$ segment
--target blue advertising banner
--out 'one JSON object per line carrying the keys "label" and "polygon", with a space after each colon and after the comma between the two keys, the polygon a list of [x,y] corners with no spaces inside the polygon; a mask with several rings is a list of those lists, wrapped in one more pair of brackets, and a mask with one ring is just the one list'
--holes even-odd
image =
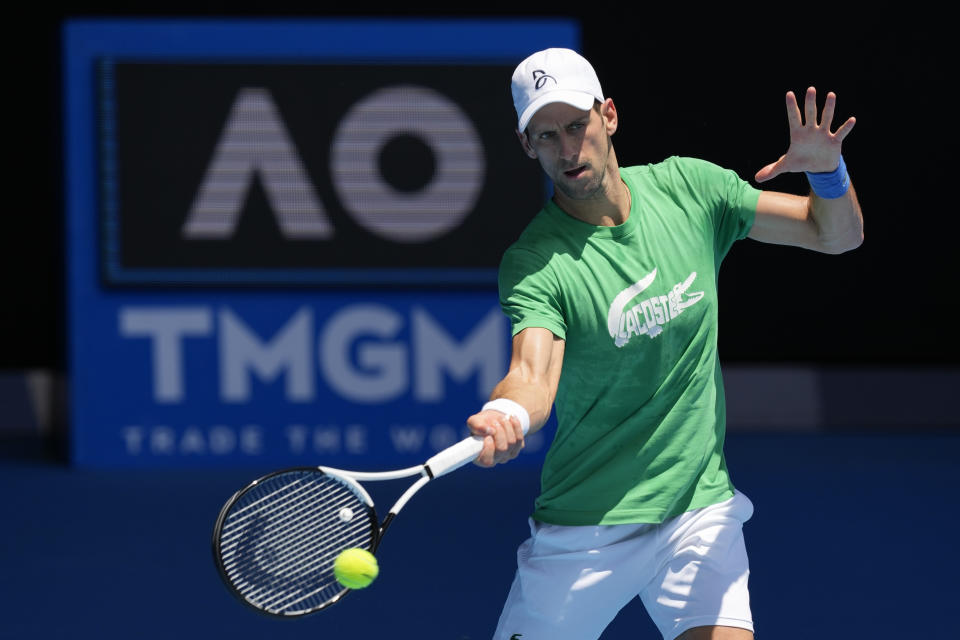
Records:
{"label": "blue advertising banner", "polygon": [[[507,79],[518,59],[545,46],[579,47],[578,25],[564,20],[150,20],[69,20],[64,27],[68,308],[71,459],[79,467],[321,464],[378,467],[412,464],[465,436],[464,419],[479,407],[507,368],[510,329],[497,304],[495,277],[498,255],[546,195],[535,163],[523,162],[513,134]],[[538,460],[547,434],[528,440],[526,460]]]}
{"label": "blue advertising banner", "polygon": [[[202,465],[241,462],[313,462],[386,465],[423,458],[467,435],[463,424],[504,373],[508,359],[509,326],[492,295],[463,293],[317,295],[262,292],[233,293],[127,294],[122,301],[86,311],[87,329],[76,352],[90,359],[73,377],[79,427],[73,428],[74,460],[82,464]],[[540,452],[542,435],[528,442],[527,454]]]}

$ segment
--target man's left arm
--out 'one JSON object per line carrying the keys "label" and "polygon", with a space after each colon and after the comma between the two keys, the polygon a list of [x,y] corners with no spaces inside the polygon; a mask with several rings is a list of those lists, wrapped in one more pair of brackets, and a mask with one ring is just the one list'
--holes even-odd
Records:
{"label": "man's left arm", "polygon": [[827,95],[822,115],[818,122],[815,88],[811,87],[806,92],[803,118],[793,92],[787,93],[787,111],[790,130],[790,145],[788,151],[777,161],[766,166],[756,174],[756,180],[761,183],[787,172],[805,172],[813,188],[809,197],[771,191],[762,191],[758,201],[755,220],[748,237],[761,241],[801,247],[827,253],[841,253],[858,247],[863,242],[863,220],[860,206],[841,154],[841,143],[853,128],[856,119],[850,118],[834,132],[830,131],[836,100],[832,92]]}

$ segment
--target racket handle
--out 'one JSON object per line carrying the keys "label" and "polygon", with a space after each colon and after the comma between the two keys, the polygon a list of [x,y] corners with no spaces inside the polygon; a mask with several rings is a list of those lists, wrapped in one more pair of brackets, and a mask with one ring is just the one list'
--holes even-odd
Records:
{"label": "racket handle", "polygon": [[463,440],[441,451],[429,459],[425,464],[432,477],[436,478],[451,472],[475,460],[482,450],[484,438],[480,436],[469,436]]}

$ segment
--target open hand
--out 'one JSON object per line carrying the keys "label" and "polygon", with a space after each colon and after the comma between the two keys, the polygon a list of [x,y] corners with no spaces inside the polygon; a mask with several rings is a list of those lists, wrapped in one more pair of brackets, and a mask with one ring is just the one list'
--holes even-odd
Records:
{"label": "open hand", "polygon": [[803,114],[801,113],[796,97],[792,91],[786,94],[786,101],[790,138],[790,144],[787,152],[776,161],[762,168],[755,176],[756,182],[765,182],[783,173],[792,172],[829,172],[835,170],[839,164],[841,152],[841,143],[853,128],[856,122],[855,118],[850,117],[834,132],[830,132],[836,103],[836,95],[831,91],[827,95],[819,123],[817,117],[816,89],[810,86],[806,91]]}

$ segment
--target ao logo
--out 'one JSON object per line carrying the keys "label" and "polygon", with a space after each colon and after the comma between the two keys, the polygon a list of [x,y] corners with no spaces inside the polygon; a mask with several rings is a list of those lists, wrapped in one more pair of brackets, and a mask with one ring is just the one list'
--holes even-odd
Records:
{"label": "ao logo", "polygon": [[[471,119],[455,103],[432,89],[409,84],[379,89],[353,105],[338,124],[331,144],[329,164],[332,182],[343,207],[355,222],[374,234],[394,242],[407,243],[428,241],[457,227],[472,210],[480,194],[486,172],[483,146]],[[181,233],[188,239],[226,239],[236,230],[244,199],[255,176],[259,176],[283,236],[292,239],[331,239],[336,233],[310,180],[270,92],[263,88],[243,88],[237,96]],[[391,140],[404,134],[418,137],[428,145],[436,158],[433,179],[420,190],[409,192],[396,189],[383,178],[378,166],[379,154]]]}

